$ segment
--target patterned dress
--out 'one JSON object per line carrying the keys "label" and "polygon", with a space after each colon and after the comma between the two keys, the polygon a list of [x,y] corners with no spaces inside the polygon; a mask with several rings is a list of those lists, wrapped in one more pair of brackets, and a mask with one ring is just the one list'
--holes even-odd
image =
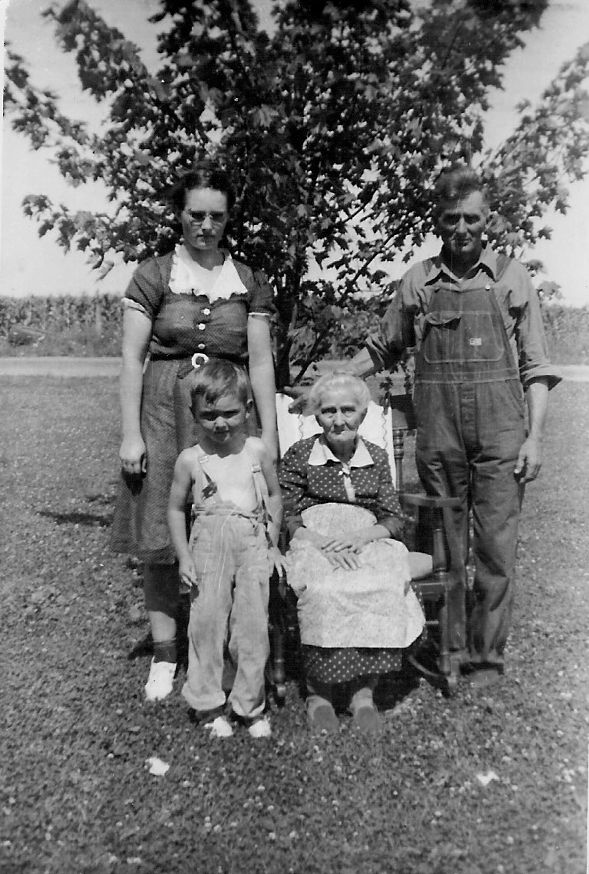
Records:
{"label": "patterned dress", "polygon": [[174,564],[175,556],[167,526],[167,506],[177,453],[189,442],[186,436],[191,420],[188,408],[179,403],[186,393],[181,387],[191,369],[190,360],[194,353],[230,360],[247,367],[247,325],[249,317],[272,318],[275,313],[272,290],[263,272],[256,273],[224,252],[225,260],[212,290],[200,288],[198,274],[191,272],[189,256],[183,246],[178,246],[175,251],[164,256],[146,260],[137,269],[126,292],[125,305],[142,311],[152,322],[152,336],[143,381],[141,416],[141,432],[146,445],[147,473],[141,480],[122,478],[114,516],[111,543],[114,551],[137,555],[144,562],[154,564]]}
{"label": "patterned dress", "polygon": [[[304,539],[293,538],[287,558],[287,579],[298,597],[298,610],[305,671],[310,679],[330,683],[346,682],[355,678],[401,669],[401,650],[418,638],[424,626],[423,612],[411,587],[408,553],[403,544],[391,538],[372,541],[360,552],[361,567],[356,570],[333,568],[323,552]],[[299,441],[287,451],[281,463],[280,481],[285,503],[285,519],[291,536],[302,525],[326,536],[341,536],[372,524],[381,524],[394,533],[398,525],[399,505],[393,489],[386,451],[360,438],[355,453],[347,466],[332,454],[322,435]]]}

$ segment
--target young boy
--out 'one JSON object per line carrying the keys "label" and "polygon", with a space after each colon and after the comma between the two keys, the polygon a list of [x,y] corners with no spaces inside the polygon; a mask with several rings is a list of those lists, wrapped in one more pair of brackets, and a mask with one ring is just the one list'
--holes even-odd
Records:
{"label": "young boy", "polygon": [[[248,434],[248,417],[252,407],[247,376],[241,368],[221,359],[205,363],[192,378],[191,408],[197,428],[198,444],[183,451],[177,459],[169,503],[168,522],[178,559],[181,584],[191,589],[188,672],[182,694],[210,729],[212,736],[226,738],[234,733],[225,711],[225,694],[222,688],[224,650],[227,634],[229,653],[237,669],[229,700],[232,711],[245,722],[252,738],[269,737],[272,729],[265,714],[265,665],[269,654],[268,621],[269,578],[274,566],[281,568],[282,560],[276,545],[281,522],[282,506],[277,474],[270,456],[261,440]],[[186,533],[185,507],[191,490],[193,503],[193,523],[189,540]]]}

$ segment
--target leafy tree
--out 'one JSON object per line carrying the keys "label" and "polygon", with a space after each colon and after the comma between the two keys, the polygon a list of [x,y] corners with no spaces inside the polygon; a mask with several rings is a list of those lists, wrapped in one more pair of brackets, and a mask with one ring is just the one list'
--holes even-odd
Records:
{"label": "leafy tree", "polygon": [[537,24],[548,0],[354,0],[286,0],[276,10],[273,34],[261,30],[249,0],[161,0],[159,13],[150,20],[163,26],[159,39],[160,67],[155,75],[146,68],[135,45],[101,19],[85,0],[47,9],[61,49],[74,54],[82,87],[105,105],[106,132],[99,135],[59,113],[56,95],[32,87],[23,58],[8,51],[5,101],[14,128],[28,136],[34,148],[52,147],[62,175],[74,186],[93,178],[106,184],[115,214],[72,213],[39,194],[25,198],[24,211],[39,222],[39,233],[55,232],[61,246],[82,248],[102,271],[115,253],[130,261],[170,249],[179,231],[162,195],[174,177],[204,152],[221,155],[239,187],[239,197],[229,234],[234,253],[267,272],[275,286],[285,334],[280,345],[280,377],[287,379],[287,360],[304,365],[329,350],[329,337],[346,319],[348,295],[369,288],[392,289],[385,268],[402,248],[419,245],[432,227],[431,188],[441,168],[462,158],[482,165],[502,210],[493,232],[503,246],[513,251],[549,232],[536,222],[549,208],[567,209],[567,193],[562,180],[580,178],[589,143],[586,94],[583,89],[589,55],[587,47],[565,68],[534,111],[523,105],[519,128],[494,155],[484,155],[483,117],[490,88],[500,87],[502,65],[525,31]]}

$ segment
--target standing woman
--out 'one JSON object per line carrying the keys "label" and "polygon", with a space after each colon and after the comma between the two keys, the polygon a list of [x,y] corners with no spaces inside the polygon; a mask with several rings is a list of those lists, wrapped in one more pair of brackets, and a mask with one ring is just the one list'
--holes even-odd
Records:
{"label": "standing woman", "polygon": [[182,228],[182,240],[171,253],[141,262],[130,283],[124,299],[122,366],[120,385],[122,433],[121,453],[122,481],[114,517],[112,545],[115,551],[134,554],[143,562],[145,599],[155,649],[145,690],[147,700],[160,700],[171,694],[176,665],[176,619],[179,603],[179,581],[174,551],[167,527],[167,505],[175,461],[180,450],[193,441],[188,403],[190,373],[207,359],[223,358],[248,368],[262,439],[276,458],[275,385],[270,326],[274,311],[272,290],[265,276],[234,259],[220,246],[235,198],[227,174],[211,163],[204,162],[178,180],[169,196]]}

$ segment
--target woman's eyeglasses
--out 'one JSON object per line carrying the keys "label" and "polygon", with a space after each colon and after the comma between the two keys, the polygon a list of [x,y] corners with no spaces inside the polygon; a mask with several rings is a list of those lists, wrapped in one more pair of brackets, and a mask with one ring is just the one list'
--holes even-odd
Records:
{"label": "woman's eyeglasses", "polygon": [[185,213],[192,224],[202,225],[208,218],[213,225],[220,225],[226,220],[226,212],[210,212],[190,210],[184,210]]}

